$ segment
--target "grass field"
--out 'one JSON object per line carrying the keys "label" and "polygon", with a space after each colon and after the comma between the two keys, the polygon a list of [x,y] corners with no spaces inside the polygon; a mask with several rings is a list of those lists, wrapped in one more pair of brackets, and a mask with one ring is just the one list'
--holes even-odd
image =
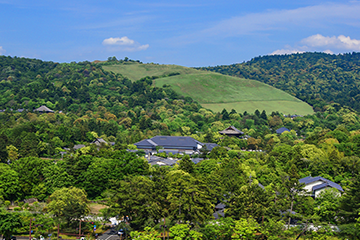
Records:
{"label": "grass field", "polygon": [[239,112],[245,112],[243,111],[253,112],[257,109],[260,111],[264,110],[269,113],[273,111],[278,111],[284,114],[294,114],[305,115],[314,113],[311,106],[285,92],[255,80],[244,79],[223,75],[218,73],[203,71],[185,67],[174,65],[142,64],[136,63],[121,64],[102,67],[106,70],[120,73],[133,81],[140,79],[146,76],[162,76],[167,74],[176,72],[181,74],[173,76],[157,78],[154,82],[156,86],[160,87],[168,83],[178,93],[182,95],[191,97],[205,107],[217,112],[224,108],[228,110],[234,109]]}
{"label": "grass field", "polygon": [[200,71],[195,69],[180,66],[176,65],[170,65],[148,64],[144,64],[134,63],[130,63],[113,65],[103,66],[103,69],[117,73],[119,73],[133,81],[135,81],[147,76],[160,76],[171,73],[190,74],[195,73]]}

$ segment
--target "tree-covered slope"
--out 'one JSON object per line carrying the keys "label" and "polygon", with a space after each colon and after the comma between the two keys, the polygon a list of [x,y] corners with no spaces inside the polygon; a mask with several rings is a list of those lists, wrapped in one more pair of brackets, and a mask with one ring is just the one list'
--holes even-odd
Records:
{"label": "tree-covered slope", "polygon": [[[41,105],[45,105],[54,110],[62,110],[75,112],[93,110],[100,106],[106,107],[111,112],[116,113],[133,108],[136,106],[146,107],[150,107],[158,100],[166,98],[171,100],[180,97],[170,88],[163,89],[161,88],[153,87],[151,79],[133,82],[119,74],[103,70],[101,65],[88,62],[70,63],[60,63],[48,62],[32,59],[0,56],[0,109],[17,109],[24,108],[29,110],[33,110]],[[192,102],[191,98],[187,98],[186,101]]]}
{"label": "tree-covered slope", "polygon": [[250,61],[238,64],[201,68],[203,70],[213,71],[242,78],[248,78],[257,80],[283,90],[311,104],[316,110],[320,110],[326,103],[335,102],[351,107],[359,111],[360,107],[360,53],[334,55],[322,53],[305,53],[301,54],[281,55],[266,56],[254,58]]}
{"label": "tree-covered slope", "polygon": [[230,111],[234,109],[239,112],[253,112],[257,109],[261,111],[265,110],[269,112],[277,111],[286,114],[299,114],[304,115],[313,113],[311,106],[283,91],[257,81],[244,78],[241,79],[220,74],[203,71],[174,65],[144,64],[135,62],[123,62],[114,64],[102,66],[106,70],[120,74],[129,78],[133,81],[149,76],[154,82],[156,87],[169,86],[178,94],[187,97],[191,97],[203,106],[214,111],[220,111],[223,109]]}

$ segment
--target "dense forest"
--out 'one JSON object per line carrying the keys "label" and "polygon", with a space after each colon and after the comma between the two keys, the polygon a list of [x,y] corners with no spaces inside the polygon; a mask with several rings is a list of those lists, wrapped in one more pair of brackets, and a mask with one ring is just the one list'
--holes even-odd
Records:
{"label": "dense forest", "polygon": [[[156,100],[167,99],[175,99],[179,98],[176,93],[169,88],[162,88],[150,87],[152,84],[152,78],[145,78],[139,81],[133,83],[128,79],[118,74],[111,73],[102,69],[100,64],[88,62],[72,63],[57,63],[49,62],[33,59],[0,56],[0,108],[5,109],[23,109],[32,110],[42,105],[45,105],[54,110],[70,111],[74,113],[80,112],[84,113],[88,110],[93,110],[102,105],[115,114],[124,110],[135,108],[136,106],[151,107]],[[193,101],[189,98],[184,98],[183,101]]]}
{"label": "dense forest", "polygon": [[[360,190],[360,115],[351,108],[335,103],[322,106],[320,111],[313,115],[303,116],[286,116],[277,112],[268,113],[257,110],[253,113],[230,111],[214,112],[203,108],[191,99],[179,96],[167,86],[159,88],[153,86],[151,77],[147,77],[133,83],[120,75],[102,71],[101,64],[88,62],[59,64],[30,59],[2,57],[1,73],[1,102],[5,111],[0,113],[0,206],[0,233],[7,239],[16,234],[27,234],[31,225],[35,236],[52,234],[55,239],[58,227],[62,232],[77,233],[80,219],[92,219],[82,222],[82,230],[94,238],[94,225],[98,226],[98,231],[105,229],[105,222],[112,216],[123,220],[119,226],[134,239],[159,239],[167,236],[173,239],[317,239],[356,239],[360,237],[360,200],[358,194]],[[219,144],[210,152],[205,150],[194,156],[157,153],[159,157],[177,159],[175,166],[150,165],[144,151],[138,150],[133,143],[158,135],[189,136],[200,142]],[[298,180],[308,176],[320,176],[340,185],[344,192],[329,187],[315,199],[304,192],[304,186]],[[245,133],[243,137],[227,137],[218,132],[232,125]],[[44,104],[53,109],[54,113],[32,112],[33,108]],[[90,200],[102,204],[102,209],[95,215],[90,210]],[[98,145],[91,143],[97,138],[116,143]],[[279,134],[276,130],[284,126],[290,130]],[[219,204],[225,207],[221,214],[215,209]],[[23,201],[32,198],[37,200],[30,204]],[[74,149],[76,144],[83,144],[84,148]],[[191,160],[195,158],[203,159],[196,164]],[[221,217],[214,221],[214,213]],[[6,75],[4,69],[10,70]],[[19,108],[27,109],[19,112]]]}
{"label": "dense forest", "polygon": [[210,67],[203,67],[199,69],[213,71],[228,75],[257,80],[283,90],[312,105],[315,111],[321,111],[323,107],[329,103],[334,102],[356,109],[358,112],[360,109],[360,97],[359,93],[360,89],[359,85],[360,81],[360,53],[341,54],[337,55],[322,53],[300,53],[302,54],[279,55],[256,57],[249,61],[243,63]]}

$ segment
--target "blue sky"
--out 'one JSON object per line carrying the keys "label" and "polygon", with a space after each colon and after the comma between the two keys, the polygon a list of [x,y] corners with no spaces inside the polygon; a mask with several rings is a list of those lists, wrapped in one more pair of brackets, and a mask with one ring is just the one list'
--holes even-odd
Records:
{"label": "blue sky", "polygon": [[284,0],[262,0],[242,1],[236,0],[222,1],[206,0],[162,1],[124,0],[120,1],[106,0],[46,0],[0,0],[0,54],[14,56],[34,58],[59,62],[105,60],[110,56],[115,56],[119,59],[126,57],[147,63],[174,64],[186,66],[210,66],[242,62],[261,55],[311,51],[334,53],[360,52],[360,1]]}

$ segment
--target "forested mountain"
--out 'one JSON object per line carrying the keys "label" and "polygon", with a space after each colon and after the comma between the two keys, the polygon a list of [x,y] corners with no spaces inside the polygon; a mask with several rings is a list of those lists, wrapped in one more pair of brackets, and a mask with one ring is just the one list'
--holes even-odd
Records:
{"label": "forested mountain", "polygon": [[[79,232],[79,219],[89,219],[80,223],[85,234],[94,235],[107,227],[104,221],[110,217],[118,216],[124,220],[118,227],[125,229],[135,239],[159,239],[161,233],[168,231],[170,239],[292,239],[321,239],[335,236],[351,239],[359,239],[360,201],[358,195],[360,188],[360,115],[351,108],[334,103],[322,107],[323,112],[304,116],[293,116],[264,111],[240,112],[235,110],[216,112],[203,108],[189,97],[181,97],[167,85],[156,87],[153,83],[154,77],[146,77],[133,82],[120,74],[104,71],[103,66],[113,64],[112,60],[104,63],[56,63],[22,58],[0,57],[0,109],[7,109],[0,112],[0,233],[7,239],[16,234],[23,235],[29,233],[29,225],[36,237],[50,233],[57,237],[56,232],[68,232],[73,236]],[[159,145],[153,153],[157,155],[145,157],[145,152],[136,148],[133,143],[159,135],[191,137],[201,143],[215,143],[219,145],[210,151],[205,148],[191,156],[182,153],[162,152]],[[340,186],[342,194],[335,189],[325,190],[315,199],[304,192],[299,180],[309,176],[319,176]],[[244,133],[241,137],[229,137],[219,132],[232,125]],[[57,111],[51,113],[42,113],[31,110],[43,104]],[[88,199],[101,202],[95,206],[103,209],[91,213]],[[166,161],[171,159],[176,165],[165,166],[159,159]],[[309,231],[309,225],[321,226],[320,231]],[[39,200],[31,205],[23,202],[34,197]],[[334,224],[340,227],[340,232],[331,231]],[[225,216],[214,221],[214,213]],[[226,207],[221,211],[214,207],[220,204]],[[298,224],[296,228],[288,228],[293,221]],[[282,133],[276,132],[280,128],[289,128]],[[104,141],[100,144],[93,143],[100,138]],[[95,214],[93,222],[88,218]],[[19,107],[27,110],[18,111]]]}
{"label": "forested mountain", "polygon": [[[41,105],[45,105],[54,110],[58,110],[76,112],[84,112],[88,110],[93,110],[100,106],[104,106],[110,111],[114,113],[133,108],[136,106],[149,107],[158,100],[166,98],[170,100],[180,98],[172,89],[152,87],[152,80],[145,78],[136,82],[132,82],[128,79],[120,74],[116,74],[103,70],[101,66],[90,62],[68,63],[60,63],[49,62],[33,59],[0,56],[0,109],[15,109],[24,108],[29,110],[33,110]],[[192,102],[192,98],[183,98],[183,101]]]}
{"label": "forested mountain", "polygon": [[257,57],[247,62],[236,64],[211,67],[204,67],[199,69],[207,70],[244,78],[254,79],[283,90],[312,105],[316,111],[320,111],[325,104],[332,102],[336,102],[353,108],[360,111],[360,53],[341,54],[337,55],[321,53],[302,53],[304,54],[277,55]]}

